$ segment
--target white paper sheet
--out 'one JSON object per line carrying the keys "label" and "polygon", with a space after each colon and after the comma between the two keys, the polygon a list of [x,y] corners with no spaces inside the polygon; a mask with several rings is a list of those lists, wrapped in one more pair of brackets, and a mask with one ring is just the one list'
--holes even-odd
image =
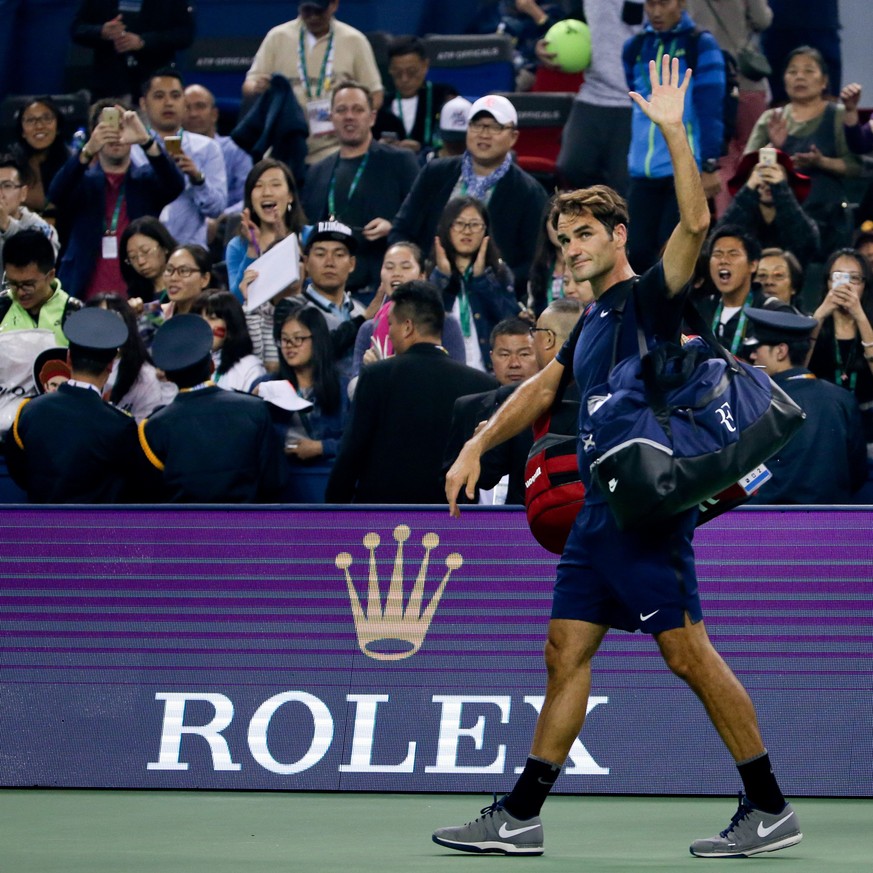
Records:
{"label": "white paper sheet", "polygon": [[247,300],[243,308],[247,311],[251,311],[281,292],[291,284],[299,279],[299,247],[296,234],[292,233],[254,261],[248,268],[257,271],[259,275],[248,287]]}

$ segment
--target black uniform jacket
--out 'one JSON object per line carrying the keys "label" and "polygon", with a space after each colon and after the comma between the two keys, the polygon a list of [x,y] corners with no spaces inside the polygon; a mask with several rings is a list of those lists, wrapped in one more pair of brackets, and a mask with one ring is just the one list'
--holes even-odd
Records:
{"label": "black uniform jacket", "polygon": [[287,474],[284,453],[265,402],[255,397],[210,386],[201,389],[180,392],[173,402],[139,425],[139,437],[142,450],[160,476],[153,495],[162,502],[195,503],[260,503],[277,501]]}
{"label": "black uniform jacket", "polygon": [[136,500],[136,463],[138,455],[136,424],[130,416],[105,402],[96,390],[63,384],[57,391],[22,403],[11,432],[6,439],[7,462],[13,479],[26,491],[31,503],[116,503]]}

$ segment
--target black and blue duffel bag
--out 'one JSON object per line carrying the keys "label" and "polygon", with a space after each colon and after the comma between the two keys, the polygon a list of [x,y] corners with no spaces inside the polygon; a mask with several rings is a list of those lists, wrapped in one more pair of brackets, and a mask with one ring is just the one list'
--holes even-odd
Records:
{"label": "black and blue duffel bag", "polygon": [[613,367],[605,385],[591,393],[582,429],[583,450],[594,481],[604,495],[621,529],[663,520],[698,505],[732,485],[777,453],[802,423],[805,416],[800,407],[761,370],[737,359],[721,347],[690,300],[685,309],[685,322],[697,336],[681,345],[665,342],[649,350],[643,330],[637,329],[640,357],[630,356]]}

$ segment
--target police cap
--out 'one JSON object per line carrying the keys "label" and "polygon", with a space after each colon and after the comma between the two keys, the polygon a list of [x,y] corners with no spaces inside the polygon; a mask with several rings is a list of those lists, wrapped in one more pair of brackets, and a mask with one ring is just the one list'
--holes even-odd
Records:
{"label": "police cap", "polygon": [[70,343],[81,348],[99,351],[116,350],[125,343],[129,335],[128,327],[118,313],[97,307],[86,307],[71,314],[63,324],[62,330]]}
{"label": "police cap", "polygon": [[213,337],[212,329],[206,320],[199,315],[181,314],[168,319],[156,332],[151,351],[153,361],[157,367],[166,372],[183,370],[200,362],[210,355],[212,349]]}
{"label": "police cap", "polygon": [[807,339],[817,324],[816,318],[803,315],[790,305],[781,303],[763,308],[749,308],[745,313],[754,327],[754,335],[747,338],[743,344],[747,346],[774,345]]}

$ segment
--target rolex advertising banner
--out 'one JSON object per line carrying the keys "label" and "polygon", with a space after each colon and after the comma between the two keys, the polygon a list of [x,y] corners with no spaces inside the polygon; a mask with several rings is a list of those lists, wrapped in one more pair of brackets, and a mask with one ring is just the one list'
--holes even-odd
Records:
{"label": "rolex advertising banner", "polygon": [[[444,510],[405,508],[104,509],[79,507],[0,509],[0,785],[17,786],[384,791],[506,791],[524,763],[544,689],[543,651],[555,562],[530,536],[522,510],[469,509],[456,521]],[[786,794],[871,796],[873,787],[873,511],[735,510],[698,530],[696,544],[704,616],[715,645],[749,690]],[[596,660],[587,720],[555,788],[563,792],[663,794],[727,794],[737,788],[737,772],[693,694],[664,667],[651,636],[610,631]]]}

